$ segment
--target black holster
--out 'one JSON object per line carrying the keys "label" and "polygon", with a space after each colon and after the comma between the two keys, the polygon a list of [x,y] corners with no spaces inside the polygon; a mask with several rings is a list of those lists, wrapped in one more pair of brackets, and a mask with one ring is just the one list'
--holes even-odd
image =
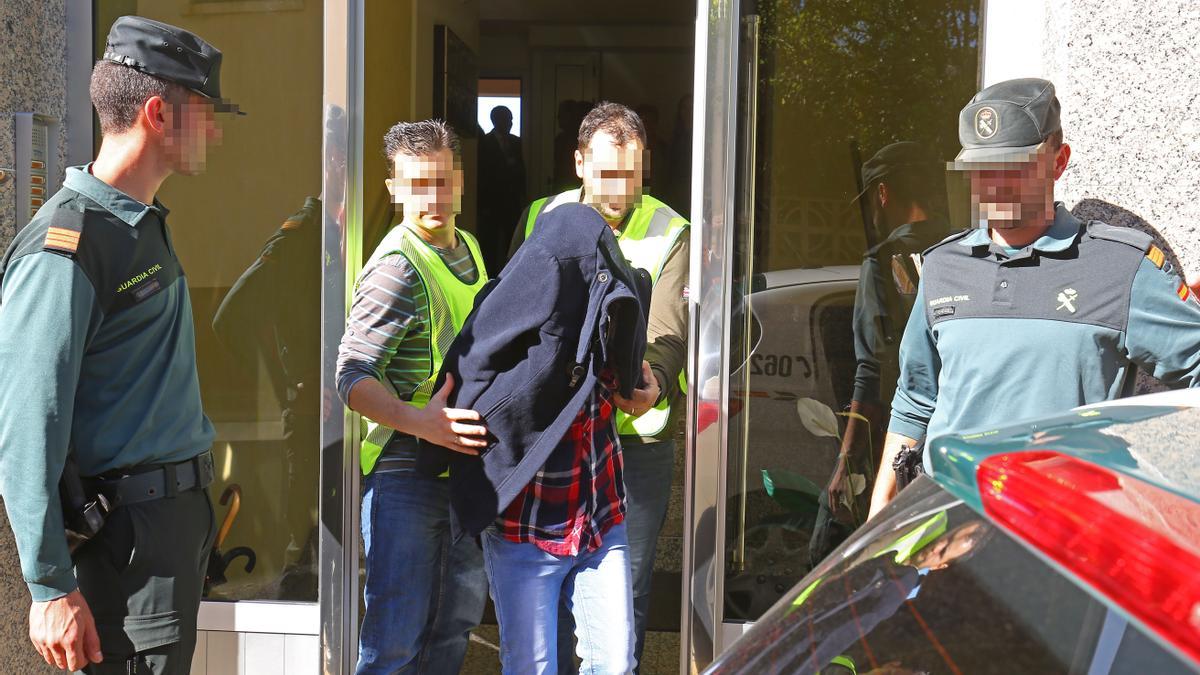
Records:
{"label": "black holster", "polygon": [[914,446],[903,446],[893,460],[892,467],[896,475],[896,485],[897,491],[901,490],[920,476],[925,473],[923,463],[923,444],[918,444]]}
{"label": "black holster", "polygon": [[109,501],[103,494],[86,486],[81,476],[73,454],[68,453],[59,484],[59,491],[63,514],[65,531],[69,549],[73,556],[82,545],[99,533],[112,509]]}

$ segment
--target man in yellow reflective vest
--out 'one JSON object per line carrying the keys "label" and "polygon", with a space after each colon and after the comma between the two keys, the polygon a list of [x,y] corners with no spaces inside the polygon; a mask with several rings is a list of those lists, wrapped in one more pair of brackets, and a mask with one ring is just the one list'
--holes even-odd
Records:
{"label": "man in yellow reflective vest", "polygon": [[[540,215],[562,204],[583,202],[594,207],[616,232],[621,250],[631,265],[648,270],[654,283],[648,325],[648,340],[644,373],[648,388],[635,394],[633,399],[615,398],[619,411],[616,420],[623,453],[626,496],[626,525],[632,571],[636,646],[635,657],[641,659],[657,541],[667,513],[675,454],[675,422],[682,411],[682,377],[687,351],[687,281],[689,269],[688,221],[664,203],[642,191],[650,160],[643,123],[633,110],[617,103],[601,102],[582,120],[574,164],[583,186],[532,202],[518,223],[510,250],[510,257],[536,226]],[[573,622],[569,612],[560,611],[559,672],[571,672]]]}
{"label": "man in yellow reflective vest", "polygon": [[361,526],[366,558],[365,613],[360,634],[358,675],[415,671],[456,673],[461,669],[470,630],[480,622],[487,592],[480,548],[471,538],[451,542],[448,482],[444,477],[431,478],[416,470],[418,438],[469,455],[486,446],[486,431],[477,412],[446,407],[452,378],[436,393],[432,390],[443,356],[462,327],[487,276],[477,241],[468,233],[456,228],[463,186],[458,141],[453,131],[441,120],[395,124],[384,137],[384,152],[393,165],[393,177],[385,181],[403,221],[388,232],[365,266],[357,282],[347,327],[341,342],[337,366],[337,386],[344,403],[367,419],[367,433],[362,445],[363,493]]}

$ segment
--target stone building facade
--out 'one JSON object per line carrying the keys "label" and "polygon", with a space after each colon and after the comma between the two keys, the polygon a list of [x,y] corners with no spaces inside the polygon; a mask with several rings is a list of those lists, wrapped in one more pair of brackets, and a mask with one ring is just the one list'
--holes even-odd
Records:
{"label": "stone building facade", "polygon": [[[6,247],[16,232],[16,192],[14,175],[16,133],[14,113],[34,112],[65,120],[67,95],[66,74],[67,50],[63,48],[66,40],[66,0],[7,0],[0,4],[0,63],[4,72],[0,79],[0,167],[7,175],[0,185],[0,246]],[[60,672],[46,666],[29,643],[27,618],[29,595],[21,576],[12,535],[5,514],[0,516],[0,617],[0,671],[10,673]],[[60,159],[58,167],[64,166],[66,155],[66,125],[62,124],[53,145]],[[50,48],[36,49],[33,45],[44,45]],[[5,416],[14,411],[0,411]]]}
{"label": "stone building facade", "polygon": [[[984,84],[1019,76],[1043,76],[1055,81],[1062,104],[1064,133],[1073,150],[1071,165],[1059,186],[1059,196],[1081,216],[1154,232],[1184,272],[1200,278],[1200,25],[1200,3],[1172,0],[1126,3],[1101,0],[993,0],[987,4],[984,43]],[[86,99],[86,67],[92,57],[90,39],[72,40],[68,36],[92,36],[92,26],[72,27],[72,5],[92,0],[4,0],[0,5],[0,167],[8,176],[0,182],[0,250],[7,246],[17,230],[15,177],[16,114],[34,112],[62,121],[52,143],[59,169],[91,156],[91,112]],[[0,670],[2,673],[56,672],[43,665],[26,636],[28,598],[5,517],[0,515]],[[0,415],[20,414],[16,411],[0,411]]]}

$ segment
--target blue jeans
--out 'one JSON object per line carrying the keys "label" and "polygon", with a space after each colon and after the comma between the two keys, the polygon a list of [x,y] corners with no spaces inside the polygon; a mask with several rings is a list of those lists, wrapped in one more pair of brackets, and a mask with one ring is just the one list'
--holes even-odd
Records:
{"label": "blue jeans", "polygon": [[582,663],[580,671],[586,675],[624,675],[634,668],[630,569],[625,527],[622,522],[603,535],[601,548],[574,556],[557,556],[543,551],[532,544],[507,541],[492,527],[482,535],[485,563],[500,630],[502,671],[507,675],[531,675],[558,672],[558,609],[561,599],[565,599],[574,618]]}
{"label": "blue jeans", "polygon": [[457,545],[450,542],[448,482],[431,478],[412,471],[374,472],[365,478],[360,522],[366,555],[365,613],[360,632],[358,675],[405,673],[458,674],[465,656],[470,632],[480,622],[487,594],[481,551],[472,538],[463,538]]}
{"label": "blue jeans", "polygon": [[[626,524],[631,566],[635,645],[635,659],[641,663],[658,538],[665,521],[670,497],[676,446],[674,439],[644,444],[622,441],[623,472],[626,497]],[[570,654],[573,644],[573,626],[570,613],[560,605],[559,616],[559,674],[564,675],[574,672],[574,664]]]}

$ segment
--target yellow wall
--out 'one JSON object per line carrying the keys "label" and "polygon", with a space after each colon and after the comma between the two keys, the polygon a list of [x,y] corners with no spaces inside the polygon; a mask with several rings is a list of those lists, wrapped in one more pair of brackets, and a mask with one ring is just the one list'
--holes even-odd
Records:
{"label": "yellow wall", "polygon": [[[323,2],[305,0],[298,10],[194,12],[187,0],[102,0],[97,6],[98,47],[115,17],[130,12],[185,28],[203,37],[223,52],[222,93],[249,113],[243,117],[223,116],[223,143],[209,150],[207,169],[202,175],[169,177],[157,196],[172,210],[168,220],[176,249],[188,277],[193,304],[202,396],[207,414],[215,421],[218,436],[213,449],[219,474],[210,491],[216,499],[229,482],[243,487],[242,508],[224,548],[251,544],[259,557],[253,574],[230,569],[229,584],[215,591],[228,597],[264,599],[275,596],[271,585],[284,567],[289,536],[286,517],[288,474],[287,443],[283,440],[278,401],[259,372],[236,362],[216,340],[211,327],[213,313],[228,289],[257,257],[268,237],[311,196],[321,191]],[[317,487],[315,476],[304,489],[315,508]],[[315,250],[312,274],[320,274]],[[316,446],[296,450],[317,453]]]}
{"label": "yellow wall", "polygon": [[[137,14],[190,29],[223,51],[222,93],[248,111],[248,116],[225,119],[223,145],[210,150],[206,174],[194,177],[175,176],[168,180],[158,196],[172,211],[169,223],[192,288],[229,287],[256,256],[264,240],[303,204],[304,197],[320,193],[322,34],[322,1],[306,0],[301,10],[199,14],[189,12],[187,0],[142,0],[137,3]],[[105,32],[114,17],[107,12],[128,10],[122,3],[100,3],[97,18],[98,32]]]}
{"label": "yellow wall", "polygon": [[363,122],[363,255],[368,257],[392,218],[392,208],[383,182],[389,175],[389,168],[382,153],[381,139],[388,128],[397,121],[413,118],[414,73],[417,67],[412,37],[414,33],[416,0],[370,0],[365,7],[364,101]]}
{"label": "yellow wall", "polygon": [[[434,25],[445,24],[478,56],[479,50],[479,1],[447,2],[440,0],[369,0],[365,6],[364,91],[364,238],[363,255],[369,255],[393,218],[392,208],[383,181],[389,174],[389,168],[382,154],[382,136],[396,121],[412,121],[429,118],[432,114]],[[466,186],[459,226],[474,231],[476,140],[464,140],[462,146]]]}
{"label": "yellow wall", "polygon": [[[322,2],[306,0],[300,10],[198,14],[189,11],[189,0],[111,0],[100,3],[97,21],[100,36],[116,16],[130,12],[189,28],[223,51],[222,93],[239,103],[250,115],[225,120],[223,145],[211,150],[206,174],[195,177],[172,177],[159,196],[172,210],[171,227],[194,293],[228,288],[257,255],[264,240],[310,196],[320,192],[322,33]],[[364,178],[364,255],[369,253],[392,219],[392,211],[383,182],[389,171],[380,149],[383,133],[396,121],[425,119],[432,115],[434,25],[447,24],[474,52],[479,53],[479,1],[445,2],[438,0],[367,0],[365,8],[363,156]],[[460,226],[474,230],[476,140],[465,140],[462,149],[467,181]]]}

